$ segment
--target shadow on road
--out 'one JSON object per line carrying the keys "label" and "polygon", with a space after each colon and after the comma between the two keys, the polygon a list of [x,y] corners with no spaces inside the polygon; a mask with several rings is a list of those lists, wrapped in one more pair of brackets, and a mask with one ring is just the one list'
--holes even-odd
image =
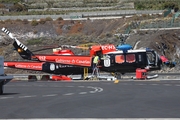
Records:
{"label": "shadow on road", "polygon": [[15,95],[20,93],[4,93],[0,96],[12,95]]}

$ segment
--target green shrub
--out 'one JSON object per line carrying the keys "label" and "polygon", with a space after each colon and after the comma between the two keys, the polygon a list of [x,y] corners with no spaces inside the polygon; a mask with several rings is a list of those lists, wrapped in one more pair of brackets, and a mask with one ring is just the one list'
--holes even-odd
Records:
{"label": "green shrub", "polygon": [[33,33],[36,34],[39,32],[36,30],[34,30]]}
{"label": "green shrub", "polygon": [[31,23],[32,26],[37,26],[38,25],[38,21],[36,20],[32,20]]}
{"label": "green shrub", "polygon": [[59,21],[64,20],[62,19],[64,18],[60,17],[56,19]]}
{"label": "green shrub", "polygon": [[12,22],[12,20],[10,19],[6,19],[5,22]]}
{"label": "green shrub", "polygon": [[41,44],[42,42],[42,40],[40,39],[31,39],[33,40],[28,40],[27,43],[27,45],[32,45]]}
{"label": "green shrub", "polygon": [[41,18],[39,22],[41,24],[45,24],[46,22],[46,20],[42,18]]}
{"label": "green shrub", "polygon": [[21,19],[17,19],[14,21],[18,22],[22,22],[22,20]]}
{"label": "green shrub", "polygon": [[3,22],[13,24],[13,20],[9,19],[8,19]]}
{"label": "green shrub", "polygon": [[179,7],[176,5],[174,8],[174,12],[178,12],[179,11]]}
{"label": "green shrub", "polygon": [[15,3],[22,2],[22,0],[0,0],[0,3]]}
{"label": "green shrub", "polygon": [[46,21],[52,21],[54,20],[50,17],[48,17],[47,16]]}
{"label": "green shrub", "polygon": [[1,20],[0,23],[1,24],[5,24],[5,22]]}
{"label": "green shrub", "polygon": [[112,34],[110,33],[106,33],[106,37],[112,37]]}
{"label": "green shrub", "polygon": [[135,7],[137,10],[141,10],[145,9],[145,4],[144,4],[140,2],[135,2]]}
{"label": "green shrub", "polygon": [[5,5],[0,3],[0,8],[5,8],[6,6]]}
{"label": "green shrub", "polygon": [[22,23],[23,21],[23,24],[28,24],[30,22],[26,19],[23,19]]}
{"label": "green shrub", "polygon": [[164,9],[170,8],[173,9],[175,7],[176,3],[168,1],[169,2],[165,2],[163,6]]}
{"label": "green shrub", "polygon": [[10,11],[19,12],[23,11],[27,11],[27,7],[26,9],[23,5],[17,3],[13,5],[10,9]]}

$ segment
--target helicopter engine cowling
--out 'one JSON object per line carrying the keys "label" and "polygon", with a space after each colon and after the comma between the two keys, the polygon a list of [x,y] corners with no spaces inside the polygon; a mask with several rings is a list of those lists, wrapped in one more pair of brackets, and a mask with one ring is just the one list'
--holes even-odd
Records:
{"label": "helicopter engine cowling", "polygon": [[73,54],[72,50],[69,49],[63,50],[59,48],[55,48],[54,50],[53,48],[53,54],[60,55],[74,55],[74,52]]}

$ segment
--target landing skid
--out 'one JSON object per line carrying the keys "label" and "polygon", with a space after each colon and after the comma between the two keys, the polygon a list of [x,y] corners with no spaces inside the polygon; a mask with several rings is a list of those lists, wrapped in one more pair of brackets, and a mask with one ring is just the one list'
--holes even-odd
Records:
{"label": "landing skid", "polygon": [[117,80],[117,78],[113,76],[105,76],[99,75],[101,76],[96,76],[90,75],[92,76],[88,76],[85,80],[103,80],[112,81]]}
{"label": "landing skid", "polygon": [[147,75],[146,78],[142,78],[142,79],[136,77],[132,77],[132,79],[137,80],[143,80],[156,78],[158,77],[158,74],[154,74],[156,75]]}

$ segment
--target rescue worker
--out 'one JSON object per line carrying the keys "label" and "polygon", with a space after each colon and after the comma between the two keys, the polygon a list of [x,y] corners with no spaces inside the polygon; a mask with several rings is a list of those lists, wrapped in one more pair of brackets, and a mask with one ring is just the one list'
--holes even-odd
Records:
{"label": "rescue worker", "polygon": [[93,75],[96,70],[96,74],[97,72],[97,67],[100,61],[99,57],[96,53],[93,59]]}

